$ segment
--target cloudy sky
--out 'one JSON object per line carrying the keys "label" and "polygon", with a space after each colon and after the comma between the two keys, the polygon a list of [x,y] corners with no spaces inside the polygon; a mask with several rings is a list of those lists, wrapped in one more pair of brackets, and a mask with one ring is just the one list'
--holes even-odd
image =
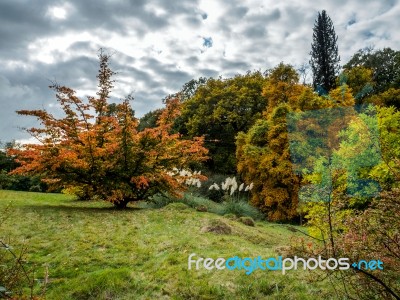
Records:
{"label": "cloudy sky", "polygon": [[97,70],[97,50],[102,47],[113,53],[112,68],[118,72],[113,101],[117,101],[132,91],[135,98],[133,105],[137,116],[162,106],[161,99],[168,94],[179,90],[183,84],[193,78],[222,76],[226,77],[249,70],[264,70],[273,67],[282,61],[298,66],[308,61],[314,21],[318,11],[325,9],[333,21],[338,39],[339,50],[343,65],[358,49],[373,45],[376,49],[388,47],[400,50],[400,4],[398,0],[311,1],[234,0],[82,0],[58,1],[0,0],[0,141],[28,139],[28,135],[19,128],[35,125],[35,120],[15,115],[15,109],[45,109],[56,112],[57,108],[53,92],[47,88],[53,80],[73,88],[82,96],[95,93],[95,78]]}

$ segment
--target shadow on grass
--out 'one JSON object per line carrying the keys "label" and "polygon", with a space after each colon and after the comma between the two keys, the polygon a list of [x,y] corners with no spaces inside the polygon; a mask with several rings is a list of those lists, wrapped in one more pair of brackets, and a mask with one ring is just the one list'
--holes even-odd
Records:
{"label": "shadow on grass", "polygon": [[66,205],[52,205],[44,204],[42,205],[24,205],[19,207],[20,209],[38,212],[47,212],[51,211],[68,212],[84,212],[99,213],[122,212],[133,212],[143,210],[142,208],[134,207],[128,207],[123,209],[117,208],[113,206],[105,207],[82,206]]}

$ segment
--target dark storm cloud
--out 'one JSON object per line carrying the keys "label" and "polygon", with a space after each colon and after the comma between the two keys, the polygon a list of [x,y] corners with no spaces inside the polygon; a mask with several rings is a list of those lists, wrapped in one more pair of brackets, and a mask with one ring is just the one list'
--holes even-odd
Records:
{"label": "dark storm cloud", "polygon": [[76,42],[69,46],[68,51],[77,52],[85,52],[89,50],[90,51],[95,51],[99,50],[99,46],[92,42],[88,41],[78,41],[80,42]]}
{"label": "dark storm cloud", "polygon": [[34,101],[33,99],[37,100],[41,98],[44,92],[33,85],[26,85],[18,83],[14,83],[4,76],[0,74],[0,141],[3,142],[9,141],[13,139],[23,138],[27,135],[19,128],[24,127],[32,127],[35,123],[33,118],[28,118],[18,117],[15,111],[17,109],[28,109],[32,107],[32,105],[37,105],[37,107],[42,108],[39,101]]}
{"label": "dark storm cloud", "polygon": [[223,70],[227,71],[232,74],[238,73],[244,71],[242,70],[246,70],[246,71],[250,69],[250,65],[247,62],[243,61],[238,61],[222,59],[221,64]]}
{"label": "dark storm cloud", "polygon": [[237,21],[245,17],[247,13],[249,10],[249,8],[244,6],[231,6],[226,15],[226,18],[237,20]]}
{"label": "dark storm cloud", "polygon": [[125,66],[120,65],[120,68],[115,77],[116,85],[120,82],[124,82],[128,85],[132,86],[131,90],[135,90],[134,89],[135,84],[140,82],[146,85],[150,89],[158,88],[161,86],[161,82],[156,79],[151,73],[149,69],[141,69],[134,67],[129,66]]}
{"label": "dark storm cloud", "polygon": [[150,91],[140,91],[134,94],[134,100],[132,104],[133,107],[136,112],[141,111],[147,112],[155,109],[160,107],[159,103],[161,99],[162,99],[169,94],[168,91],[162,88],[158,88],[160,89],[154,89]]}
{"label": "dark storm cloud", "polygon": [[267,10],[266,12],[255,14],[249,14],[246,19],[246,23],[243,25],[244,29],[241,33],[244,37],[248,37],[252,41],[265,38],[267,34],[269,28],[274,29],[274,22],[277,22],[281,17],[281,13],[280,9],[276,8],[271,11]]}
{"label": "dark storm cloud", "polygon": [[169,87],[176,91],[178,91],[181,86],[185,83],[192,79],[192,77],[189,73],[179,70],[172,70],[164,69],[160,71],[160,73],[164,79],[164,84],[168,84]]}
{"label": "dark storm cloud", "polygon": [[199,69],[199,77],[207,77],[205,78],[212,77],[218,77],[219,74],[220,73],[215,70],[210,69],[206,68],[201,68],[203,69]]}
{"label": "dark storm cloud", "polygon": [[8,0],[2,0],[0,3],[0,58],[12,57],[16,55],[25,56],[26,46],[30,42],[47,32],[52,31],[50,21],[44,17],[46,10],[46,1],[39,1],[33,6],[28,5],[27,2]]}
{"label": "dark storm cloud", "polygon": [[195,16],[189,16],[184,18],[184,22],[188,25],[193,28],[197,28],[202,22],[202,21],[199,17]]}
{"label": "dark storm cloud", "polygon": [[265,37],[267,33],[266,29],[264,26],[254,25],[255,26],[250,26],[245,29],[242,33],[244,35],[249,37],[250,38],[256,39]]}
{"label": "dark storm cloud", "polygon": [[59,84],[68,86],[74,89],[85,88],[83,80],[87,81],[88,85],[92,85],[96,80],[98,65],[98,61],[96,57],[89,57],[82,56],[78,57],[74,57],[68,60],[58,62],[57,64],[47,64],[38,62],[28,69],[19,68],[15,68],[4,71],[3,72],[10,82],[14,85],[19,85],[36,87],[43,91],[53,82],[57,82]]}
{"label": "dark storm cloud", "polygon": [[[56,20],[51,18],[47,13],[49,8],[55,5],[65,4],[63,2],[46,0],[36,1],[33,6],[32,1],[24,0],[19,1],[11,0],[2,0],[0,3],[0,52],[1,58],[11,57],[15,55],[16,50],[20,55],[24,55],[28,44],[37,39],[71,32],[88,31],[92,29],[100,29],[112,31],[113,33],[128,34],[129,31],[133,30],[140,34],[144,34],[149,31],[160,30],[168,26],[174,19],[167,16],[176,16],[183,14],[189,14],[188,18],[192,18],[196,15],[195,11],[196,1],[183,1],[173,4],[165,1],[161,1],[157,4],[168,12],[166,16],[159,16],[150,8],[146,10],[146,5],[149,1],[142,0],[100,1],[88,0],[90,1],[73,0],[66,2],[70,5],[70,9],[65,20]],[[9,49],[13,49],[12,53]]]}
{"label": "dark storm cloud", "polygon": [[185,60],[186,63],[193,66],[196,66],[199,62],[200,61],[198,57],[196,56],[189,56],[191,57],[187,57]]}
{"label": "dark storm cloud", "polygon": [[354,15],[348,22],[347,25],[350,26],[356,23],[356,19]]}
{"label": "dark storm cloud", "polygon": [[[0,140],[25,137],[17,128],[35,124],[33,119],[16,117],[15,110],[42,108],[57,111],[54,93],[47,87],[54,80],[78,91],[80,96],[94,95],[96,91],[96,78],[98,66],[97,51],[102,47],[111,53],[111,68],[117,72],[112,101],[118,101],[132,91],[135,99],[133,104],[138,116],[162,105],[160,100],[168,94],[178,91],[184,83],[193,78],[204,77],[230,76],[250,70],[272,68],[281,61],[295,65],[308,60],[312,36],[312,29],[317,12],[325,8],[333,20],[339,39],[339,51],[344,63],[359,48],[375,44],[376,48],[391,47],[398,50],[400,38],[397,28],[400,6],[397,0],[367,1],[325,1],[322,7],[310,0],[301,2],[290,0],[280,2],[269,0],[260,3],[244,0],[217,0],[213,1],[185,0],[174,1],[156,0],[81,0],[57,1],[0,0]],[[65,16],[52,15],[50,9],[56,7],[66,7]],[[209,36],[213,39],[212,47],[208,48],[201,45]]]}
{"label": "dark storm cloud", "polygon": [[280,9],[279,8],[275,8],[271,10],[267,8],[265,8],[261,14],[253,14],[249,16],[249,21],[253,23],[262,24],[267,24],[269,23],[278,21],[281,17],[282,14]]}
{"label": "dark storm cloud", "polygon": [[[186,72],[182,71],[178,69],[176,64],[166,64],[156,59],[152,58],[146,58],[141,61],[144,63],[146,70],[151,71],[159,76],[160,76],[169,82],[173,84],[173,88],[179,88],[184,83],[190,80],[191,78],[190,74]],[[181,82],[175,87],[175,82]]]}

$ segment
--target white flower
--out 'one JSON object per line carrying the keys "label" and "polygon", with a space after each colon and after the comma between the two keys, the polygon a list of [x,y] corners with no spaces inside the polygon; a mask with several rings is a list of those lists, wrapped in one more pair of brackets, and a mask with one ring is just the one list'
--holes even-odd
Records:
{"label": "white flower", "polygon": [[200,188],[201,187],[201,183],[199,179],[198,178],[196,184],[197,188]]}
{"label": "white flower", "polygon": [[239,187],[239,191],[242,191],[244,187],[244,183],[242,183]]}
{"label": "white flower", "polygon": [[245,192],[249,191],[249,186],[247,186],[246,185]]}
{"label": "white flower", "polygon": [[234,190],[236,191],[238,187],[238,185],[235,177],[232,177],[231,181],[231,185]]}
{"label": "white flower", "polygon": [[219,188],[218,184],[214,183],[210,186],[209,190],[215,190],[213,189],[217,190],[220,190],[220,186]]}
{"label": "white flower", "polygon": [[192,176],[192,173],[189,171],[185,169],[182,169],[179,173],[180,176],[185,177],[185,176],[190,177]]}
{"label": "white flower", "polygon": [[253,186],[253,182],[251,182],[249,186],[249,190],[252,190]]}
{"label": "white flower", "polygon": [[235,191],[234,187],[232,185],[230,195],[233,195]]}

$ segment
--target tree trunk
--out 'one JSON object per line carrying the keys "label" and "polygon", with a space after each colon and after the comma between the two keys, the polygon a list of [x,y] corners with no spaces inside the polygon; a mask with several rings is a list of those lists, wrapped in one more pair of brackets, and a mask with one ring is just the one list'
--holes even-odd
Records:
{"label": "tree trunk", "polygon": [[130,201],[131,200],[125,199],[118,202],[115,202],[113,203],[116,208],[119,209],[124,209],[128,206],[127,205]]}

